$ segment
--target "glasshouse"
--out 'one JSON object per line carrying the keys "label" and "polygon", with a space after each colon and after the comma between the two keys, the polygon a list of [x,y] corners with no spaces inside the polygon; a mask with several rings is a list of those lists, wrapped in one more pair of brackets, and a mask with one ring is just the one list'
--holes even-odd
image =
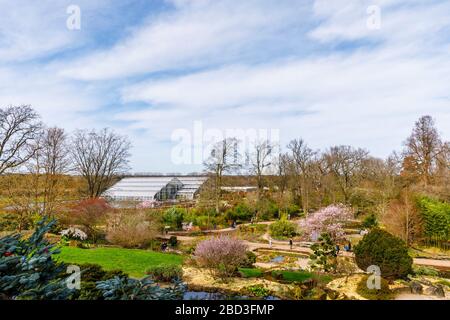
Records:
{"label": "glasshouse", "polygon": [[204,182],[207,180],[207,177],[199,176],[154,176],[150,177],[126,177],[122,179],[105,192],[104,196],[114,201],[161,201],[181,199],[191,200],[195,198]]}

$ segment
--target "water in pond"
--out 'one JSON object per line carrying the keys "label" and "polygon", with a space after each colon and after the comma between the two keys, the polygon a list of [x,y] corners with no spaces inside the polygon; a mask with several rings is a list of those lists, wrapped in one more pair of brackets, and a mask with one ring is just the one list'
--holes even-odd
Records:
{"label": "water in pond", "polygon": [[183,300],[257,300],[279,300],[279,298],[273,296],[269,296],[262,298],[257,298],[246,296],[231,295],[227,295],[220,293],[214,293],[199,291],[186,291],[183,297]]}
{"label": "water in pond", "polygon": [[276,263],[280,263],[284,261],[284,257],[282,256],[278,256],[274,258],[269,262]]}

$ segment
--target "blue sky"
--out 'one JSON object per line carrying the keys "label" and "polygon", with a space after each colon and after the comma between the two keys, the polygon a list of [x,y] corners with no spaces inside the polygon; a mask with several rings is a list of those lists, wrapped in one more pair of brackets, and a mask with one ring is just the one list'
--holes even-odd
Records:
{"label": "blue sky", "polygon": [[[69,131],[79,128],[101,128],[106,126],[129,136],[133,144],[131,163],[132,171],[187,172],[201,169],[200,165],[178,165],[172,161],[171,152],[176,144],[171,135],[178,129],[193,130],[195,122],[201,121],[205,129],[276,129],[280,131],[281,146],[293,138],[304,138],[312,147],[324,149],[332,145],[345,144],[367,148],[375,156],[383,157],[400,148],[416,119],[425,113],[434,116],[442,136],[450,140],[450,1],[412,0],[408,1],[392,0],[298,0],[153,0],[118,1],[110,0],[56,0],[50,1],[0,0],[0,105],[30,104],[39,111],[46,123],[63,127]],[[81,10],[81,30],[70,30],[66,28],[67,6],[77,4]],[[366,21],[372,17],[366,10],[375,4],[381,10],[380,28],[369,28]]]}

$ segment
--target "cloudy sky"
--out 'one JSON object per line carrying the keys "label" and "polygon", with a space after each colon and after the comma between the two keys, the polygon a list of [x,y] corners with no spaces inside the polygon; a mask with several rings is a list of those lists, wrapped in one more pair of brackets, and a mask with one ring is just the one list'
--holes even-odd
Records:
{"label": "cloudy sky", "polygon": [[[0,0],[0,105],[30,104],[40,113],[47,124],[60,126],[68,129],[109,127],[130,137],[133,144],[131,164],[133,171],[188,172],[202,169],[199,164],[181,165],[174,163],[171,153],[179,141],[174,140],[174,133],[181,129],[194,135],[194,123],[201,123],[203,129],[269,129],[279,130],[282,146],[293,138],[303,137],[313,148],[324,149],[332,145],[348,144],[369,149],[374,156],[384,157],[400,148],[417,118],[425,113],[433,116],[443,137],[450,140],[450,1],[418,0],[182,0],[115,0],[14,0]],[[80,29],[67,28],[67,20],[74,22],[70,5],[77,5],[81,11]]]}

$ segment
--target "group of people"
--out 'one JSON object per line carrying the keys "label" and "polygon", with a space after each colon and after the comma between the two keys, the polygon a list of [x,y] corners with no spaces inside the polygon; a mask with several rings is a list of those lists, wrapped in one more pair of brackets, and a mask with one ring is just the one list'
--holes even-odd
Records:
{"label": "group of people", "polygon": [[[344,245],[344,251],[349,252],[353,251],[352,250],[352,245],[350,241],[348,243]],[[338,255],[340,251],[340,247],[338,243],[335,248],[336,254]]]}

